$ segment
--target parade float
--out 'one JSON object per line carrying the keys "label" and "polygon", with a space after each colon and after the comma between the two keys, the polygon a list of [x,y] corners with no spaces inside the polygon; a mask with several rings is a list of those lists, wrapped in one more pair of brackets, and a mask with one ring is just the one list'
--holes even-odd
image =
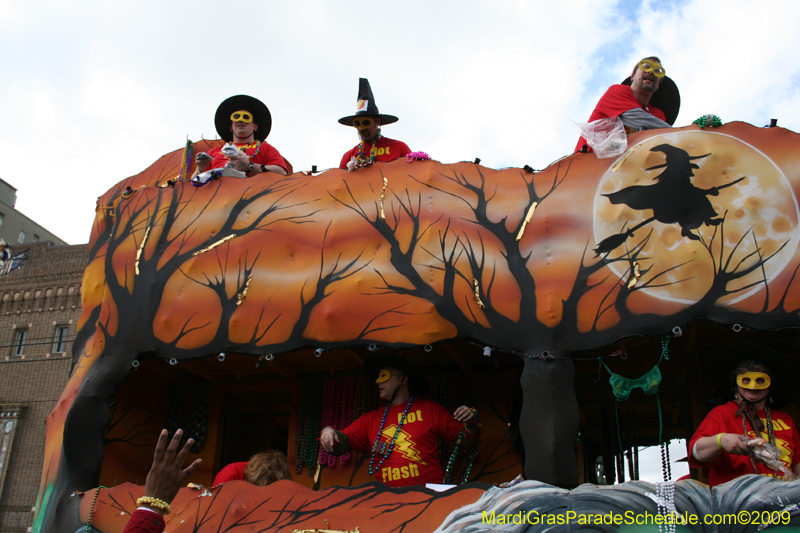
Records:
{"label": "parade float", "polygon": [[[797,357],[800,302],[800,230],[797,197],[800,186],[800,136],[792,131],[733,122],[710,130],[694,126],[633,134],[622,156],[603,160],[590,153],[575,153],[538,172],[529,167],[494,170],[472,162],[450,164],[407,158],[351,171],[263,173],[247,179],[221,177],[196,188],[190,181],[192,154],[219,142],[205,140],[166,155],[142,173],[122,181],[98,199],[82,291],[83,305],[70,380],[47,423],[46,453],[34,532],[121,531],[141,492],[158,430],[183,428],[198,441],[193,455],[204,463],[174,501],[166,531],[485,531],[487,518],[503,531],[618,530],[620,522],[603,523],[605,515],[662,516],[753,512],[751,523],[728,530],[754,531],[765,521],[782,526],[798,519],[799,485],[750,475],[712,490],[694,479],[657,485],[638,481],[637,448],[691,435],[717,393],[711,386],[711,357],[723,346],[756,339]],[[436,399],[449,408],[466,403],[480,409],[484,433],[477,457],[454,457],[452,489],[440,493],[420,486],[395,490],[371,480],[362,453],[336,459],[318,452],[320,424],[345,424],[378,403],[361,370],[365,359],[398,348],[430,377]],[[264,446],[286,449],[295,479],[260,488],[238,481],[211,487],[214,471]],[[500,488],[520,474],[528,481]],[[442,447],[443,463],[452,458],[452,448]],[[720,526],[702,524],[691,529],[713,531]]]}

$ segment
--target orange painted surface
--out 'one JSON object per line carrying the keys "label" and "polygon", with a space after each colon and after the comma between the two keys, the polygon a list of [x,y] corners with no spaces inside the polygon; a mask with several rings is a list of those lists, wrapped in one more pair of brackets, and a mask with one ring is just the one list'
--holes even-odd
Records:
{"label": "orange painted surface", "polygon": [[[387,533],[401,530],[419,533],[432,532],[454,510],[477,501],[483,493],[483,489],[466,487],[441,494],[418,488],[402,489],[390,489],[377,483],[349,489],[339,487],[316,492],[291,481],[280,481],[266,487],[256,487],[242,481],[234,481],[209,489],[182,488],[172,504],[173,512],[166,516],[166,531],[177,533],[200,531],[224,531],[234,529],[238,532],[287,532],[293,529],[334,529],[351,530],[357,527],[364,533]],[[92,514],[92,526],[102,533],[121,533],[130,515],[136,508],[135,500],[142,495],[145,487],[125,484],[111,489],[101,489]],[[85,522],[89,517],[95,490],[81,495],[80,518]]]}

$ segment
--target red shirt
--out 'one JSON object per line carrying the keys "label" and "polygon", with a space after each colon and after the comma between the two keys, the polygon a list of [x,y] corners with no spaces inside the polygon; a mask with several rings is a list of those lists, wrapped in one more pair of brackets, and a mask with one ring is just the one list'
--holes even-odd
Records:
{"label": "red shirt", "polygon": [[[255,155],[256,147],[249,148],[243,151],[250,157],[251,162],[257,167],[260,165],[275,165],[279,166],[285,170],[287,170],[285,161],[279,152],[273,147],[265,142],[261,142],[258,148],[258,153]],[[223,168],[229,161],[221,152],[223,145],[209,149],[208,154],[212,157],[212,161],[207,170],[219,168]],[[246,144],[233,143],[240,148]]]}
{"label": "red shirt", "polygon": [[[379,467],[375,473],[376,480],[381,481],[392,487],[401,487],[429,483],[442,483],[444,474],[439,457],[439,436],[448,441],[455,440],[464,427],[463,423],[457,421],[452,414],[439,404],[432,401],[414,399],[405,420],[394,442],[394,448],[380,465],[382,455],[375,453],[372,463],[373,467]],[[362,416],[342,431],[347,435],[353,450],[369,452],[378,433],[385,409],[377,409]],[[381,441],[390,444],[398,429],[398,424],[407,404],[390,407],[382,433]]]}
{"label": "red shirt", "polygon": [[[640,102],[636,99],[630,86],[618,84],[620,85],[612,85],[600,99],[589,119],[589,122],[604,118],[617,117],[623,113],[635,108],[640,108],[660,119],[666,121],[665,114],[659,109],[653,106],[642,106]],[[583,145],[588,144],[585,138],[581,137],[580,138],[574,152],[580,151]],[[635,132],[626,128],[627,136]]]}
{"label": "red shirt", "polygon": [[[377,142],[377,148],[374,148],[372,142],[366,142],[364,147],[365,153],[370,154],[374,149],[377,162],[389,162],[405,156],[412,152],[405,143],[381,136]],[[345,153],[341,161],[339,168],[346,169],[349,161],[358,154],[359,144],[352,149]]]}
{"label": "red shirt", "polygon": [[236,462],[227,465],[220,470],[214,480],[212,486],[216,486],[222,483],[235,480],[241,480],[246,481],[244,470],[248,462]]}
{"label": "red shirt", "polygon": [[[735,417],[738,406],[731,401],[713,409],[702,422],[691,439],[689,445],[689,466],[700,468],[709,468],[709,484],[713,486],[724,483],[743,475],[754,473],[750,457],[745,455],[735,455],[724,452],[714,460],[707,463],[695,460],[692,451],[698,439],[723,433],[743,434],[742,417]],[[789,470],[800,461],[800,436],[791,417],[782,411],[770,410],[775,440],[775,444],[781,452],[781,460]],[[774,477],[774,471],[764,464],[756,461],[756,467],[761,475]],[[766,429],[760,436],[768,441],[766,414],[764,410],[757,411]],[[747,423],[748,435],[752,438],[757,438],[748,421]],[[782,477],[780,470],[777,477]]]}

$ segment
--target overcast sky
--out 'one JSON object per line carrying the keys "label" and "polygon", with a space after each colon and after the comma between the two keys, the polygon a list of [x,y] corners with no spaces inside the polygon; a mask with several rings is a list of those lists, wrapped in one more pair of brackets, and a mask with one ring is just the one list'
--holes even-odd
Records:
{"label": "overcast sky", "polygon": [[18,189],[17,208],[71,244],[88,241],[96,198],[117,182],[146,168],[163,154],[184,146],[185,139],[216,138],[212,117],[219,102],[239,92],[262,98],[273,114],[273,128],[268,140],[299,170],[336,167],[343,153],[357,143],[355,131],[337,124],[337,119],[354,112],[359,76],[369,78],[380,110],[401,117],[382,132],[445,163],[480,158],[484,165],[496,168],[528,165],[540,169],[572,150],[578,137],[572,121],[586,120],[605,88],[624,79],[638,60],[652,53],[661,57],[668,75],[679,85],[683,101],[677,124],[686,125],[703,113],[717,113],[724,121],[741,120],[763,127],[771,118],[796,131],[800,128],[799,47],[800,10],[795,1],[659,1],[655,2],[482,0],[381,2],[308,0],[219,2],[0,0],[0,154],[4,163],[0,176]]}

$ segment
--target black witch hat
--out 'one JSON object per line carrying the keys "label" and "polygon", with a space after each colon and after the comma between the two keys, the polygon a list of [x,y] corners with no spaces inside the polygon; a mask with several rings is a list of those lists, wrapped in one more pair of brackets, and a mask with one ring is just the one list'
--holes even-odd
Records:
{"label": "black witch hat", "polygon": [[253,114],[253,122],[259,126],[253,136],[260,141],[264,141],[270,132],[272,122],[271,115],[266,105],[256,98],[246,95],[236,95],[227,99],[220,104],[215,115],[215,125],[218,135],[227,142],[232,142],[233,138],[233,134],[231,130],[231,114],[239,110],[246,110]]}
{"label": "black witch hat", "polygon": [[348,126],[353,126],[353,120],[358,117],[368,117],[368,116],[380,118],[381,125],[391,124],[398,121],[398,117],[391,115],[380,113],[377,106],[369,83],[366,78],[359,78],[359,88],[357,106],[355,114],[344,117],[338,120],[339,123]]}
{"label": "black witch hat", "polygon": [[[670,77],[666,76],[661,79],[659,87],[650,99],[649,104],[659,109],[664,112],[667,124],[674,125],[678,115],[680,107],[680,94],[676,84]],[[631,86],[632,80],[629,75],[621,84]]]}
{"label": "black witch hat", "polygon": [[646,169],[648,171],[661,168],[672,167],[678,167],[682,169],[690,168],[693,169],[699,169],[699,166],[690,161],[707,157],[712,154],[709,153],[697,156],[691,156],[684,150],[668,144],[661,144],[650,149],[651,152],[659,151],[665,154],[666,158],[666,163],[653,166]]}

